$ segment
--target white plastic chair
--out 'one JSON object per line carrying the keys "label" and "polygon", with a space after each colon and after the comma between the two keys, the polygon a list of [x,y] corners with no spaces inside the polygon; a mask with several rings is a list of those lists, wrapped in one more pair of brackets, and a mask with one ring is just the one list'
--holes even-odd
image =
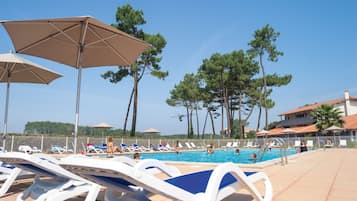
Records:
{"label": "white plastic chair", "polygon": [[309,148],[313,148],[314,144],[313,145],[313,140],[307,140],[306,146]]}
{"label": "white plastic chair", "polygon": [[[33,184],[18,195],[16,201],[22,201],[30,198],[33,200],[60,201],[75,197],[87,193],[86,201],[95,201],[99,192],[100,188],[99,186],[72,173],[64,169],[58,165],[59,160],[44,154],[29,154],[18,152],[7,152],[5,153],[0,153],[0,160],[16,167],[33,173],[36,175]],[[41,180],[40,176],[50,177],[50,180]],[[78,161],[80,157],[71,157]]]}
{"label": "white plastic chair", "polygon": [[347,140],[343,139],[340,139],[339,144],[340,147],[347,147]]}

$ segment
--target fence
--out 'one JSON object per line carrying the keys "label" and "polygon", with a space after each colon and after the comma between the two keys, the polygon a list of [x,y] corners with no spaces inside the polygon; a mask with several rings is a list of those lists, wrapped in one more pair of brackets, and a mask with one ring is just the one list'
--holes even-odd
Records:
{"label": "fence", "polygon": [[[193,142],[196,146],[201,147],[205,147],[210,144],[212,144],[216,147],[219,148],[227,145],[228,142],[237,142],[238,147],[242,148],[247,145],[248,142],[252,142],[258,145],[263,145],[265,142],[265,138],[238,140],[240,139],[180,139],[166,138],[162,135],[161,138],[113,138],[114,145],[118,146],[122,143],[129,145],[135,143],[141,146],[150,147],[151,143],[153,145],[164,144],[169,143],[172,147],[178,141],[185,147],[185,142]],[[57,145],[62,147],[73,148],[73,137],[28,136],[14,135],[7,138],[5,148],[8,151],[17,151],[20,145],[28,145],[32,147],[36,147],[42,151],[42,152],[46,152],[50,151],[52,145]],[[338,147],[341,139],[346,140],[348,147],[357,147],[357,140],[355,137],[347,136],[318,136],[316,137],[297,137],[283,138],[285,142],[290,146],[288,147],[294,147],[295,141],[308,140],[313,141],[313,148],[323,148],[327,141],[331,141],[334,147]],[[105,143],[105,139],[97,137],[78,137],[77,153],[84,149],[87,143],[99,145]]]}

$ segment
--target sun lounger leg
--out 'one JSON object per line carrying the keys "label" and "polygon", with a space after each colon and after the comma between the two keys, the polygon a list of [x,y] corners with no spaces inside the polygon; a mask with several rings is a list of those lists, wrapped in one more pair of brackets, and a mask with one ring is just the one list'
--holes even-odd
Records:
{"label": "sun lounger leg", "polygon": [[4,195],[8,190],[15,180],[20,173],[22,169],[16,168],[12,170],[9,176],[6,180],[2,185],[0,189],[0,197]]}

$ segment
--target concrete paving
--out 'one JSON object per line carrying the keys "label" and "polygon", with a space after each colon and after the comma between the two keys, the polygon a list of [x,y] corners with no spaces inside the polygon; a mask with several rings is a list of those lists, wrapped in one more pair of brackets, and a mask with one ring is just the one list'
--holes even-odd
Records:
{"label": "concrete paving", "polygon": [[[245,170],[251,170],[264,171],[269,177],[272,183],[274,192],[273,199],[275,201],[326,201],[357,201],[357,149],[325,149],[301,154],[293,159],[290,159],[288,164],[283,166],[277,164],[260,169],[248,168],[242,168]],[[209,169],[214,167],[213,165],[191,164],[174,164],[184,173],[192,172],[204,169]],[[26,186],[23,181],[12,187],[9,193],[4,196],[0,200],[9,201],[15,200],[17,194]],[[254,200],[244,189],[235,194],[225,199],[225,201],[241,200],[246,201]],[[165,201],[170,199],[157,195],[150,198],[155,201]],[[257,183],[258,189],[263,193],[263,184]],[[28,185],[31,182],[27,181]],[[81,199],[73,199],[76,200],[83,200]]]}
{"label": "concrete paving", "polygon": [[[301,154],[293,159],[288,160],[288,164],[283,166],[279,164],[266,167],[262,169],[246,168],[241,169],[248,170],[264,171],[269,177],[273,186],[273,200],[276,201],[335,201],[357,201],[357,149],[327,149],[323,150],[312,151]],[[224,201],[242,200],[246,201],[254,199],[244,189],[235,195],[229,197]],[[212,167],[208,166],[193,167],[186,165],[175,165],[183,172],[197,171],[194,169],[207,169]],[[259,183],[257,185],[260,191],[264,192],[263,185]],[[161,201],[165,199],[157,199]]]}

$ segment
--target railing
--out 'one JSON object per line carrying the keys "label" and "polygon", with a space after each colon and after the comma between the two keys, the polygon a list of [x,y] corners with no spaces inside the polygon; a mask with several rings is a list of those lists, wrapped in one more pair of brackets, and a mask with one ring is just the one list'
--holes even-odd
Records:
{"label": "railing", "polygon": [[285,139],[279,138],[267,138],[264,144],[264,146],[260,146],[263,148],[261,148],[259,154],[260,152],[260,159],[261,161],[263,157],[267,150],[273,147],[278,148],[280,149],[280,153],[281,163],[282,166],[288,164],[287,153],[288,144],[283,140]]}
{"label": "railing", "polygon": [[[199,147],[205,147],[210,144],[213,144],[216,149],[226,145],[229,142],[234,143],[235,141],[238,146],[237,148],[243,148],[247,145],[248,141],[253,142],[261,147],[261,148],[265,146],[266,142],[265,138],[238,140],[240,139],[179,139],[162,136],[159,138],[137,138],[121,137],[113,138],[114,145],[119,145],[122,143],[129,145],[135,143],[139,145],[148,147],[152,144],[155,145],[168,143],[173,147],[178,140],[184,146],[184,142],[193,142]],[[16,135],[7,137],[5,149],[8,151],[17,151],[20,145],[28,145],[32,147],[36,146],[40,151],[46,152],[50,150],[52,145],[56,145],[73,149],[72,143],[73,141],[73,137],[65,137],[39,136],[29,136]],[[318,136],[320,137],[300,138],[296,137],[284,138],[267,138],[267,140],[274,140],[284,142],[285,147],[282,151],[286,150],[286,148],[294,148],[294,144],[298,141],[312,141],[313,145],[309,149],[323,148],[327,141],[332,141],[333,147],[339,147],[339,140],[346,140],[348,147],[356,147],[357,143],[355,138],[348,136]],[[101,145],[103,141],[101,137],[92,137],[80,136],[78,139],[78,146],[77,154],[83,149],[80,145],[89,143],[99,145]]]}

